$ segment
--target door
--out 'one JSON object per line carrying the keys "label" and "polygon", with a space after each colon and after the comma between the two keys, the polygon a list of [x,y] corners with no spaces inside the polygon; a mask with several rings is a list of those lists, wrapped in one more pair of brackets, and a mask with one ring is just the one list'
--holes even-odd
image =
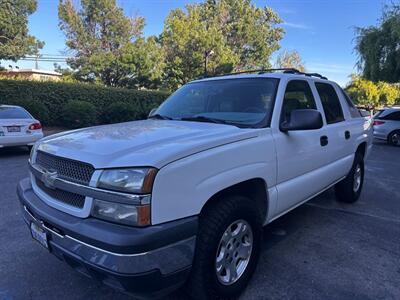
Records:
{"label": "door", "polygon": [[360,119],[355,121],[353,127],[351,120],[345,120],[343,108],[337,92],[332,84],[325,82],[315,82],[315,86],[318,96],[323,108],[323,113],[326,123],[325,130],[329,143],[326,148],[327,154],[327,164],[331,165],[332,170],[328,175],[332,182],[339,179],[347,174],[351,168],[354,157],[354,148],[355,138],[360,134],[355,127],[361,128],[362,126]]}
{"label": "door", "polygon": [[297,109],[316,109],[322,111],[321,104],[317,102],[311,88],[308,80],[289,80],[286,85],[284,94],[281,103],[277,98],[277,108],[280,115],[279,120],[275,120],[273,131],[277,152],[277,181],[278,203],[276,209],[276,216],[281,214],[317,193],[327,185],[327,181],[323,178],[324,171],[323,169],[327,162],[326,151],[327,141],[326,132],[324,127],[314,130],[305,130],[282,132],[279,129],[279,124],[289,120],[291,111]]}

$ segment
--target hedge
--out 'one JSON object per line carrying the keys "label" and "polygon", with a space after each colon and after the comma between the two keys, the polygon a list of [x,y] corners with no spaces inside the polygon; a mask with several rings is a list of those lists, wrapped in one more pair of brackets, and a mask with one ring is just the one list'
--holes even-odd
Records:
{"label": "hedge", "polygon": [[[165,92],[157,91],[133,90],[121,88],[105,87],[96,85],[80,83],[48,82],[13,80],[0,80],[0,104],[13,104],[23,106],[46,125],[53,126],[74,127],[70,124],[66,124],[64,114],[71,109],[72,101],[80,101],[87,102],[93,105],[96,109],[94,121],[90,121],[91,125],[106,123],[113,121],[104,117],[110,105],[118,102],[120,108],[124,103],[131,114],[137,119],[142,119],[146,117],[151,109],[157,107],[166,99],[169,94]],[[135,109],[135,114],[132,113],[132,109]],[[115,105],[110,108],[115,108]]]}

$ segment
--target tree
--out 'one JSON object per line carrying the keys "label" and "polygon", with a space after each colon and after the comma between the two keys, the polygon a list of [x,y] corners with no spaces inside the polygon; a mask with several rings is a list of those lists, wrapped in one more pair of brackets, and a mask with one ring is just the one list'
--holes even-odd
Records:
{"label": "tree", "polygon": [[296,50],[291,51],[287,51],[285,50],[279,54],[276,60],[275,67],[278,68],[294,68],[302,72],[305,72],[305,68],[304,63],[300,55]]}
{"label": "tree", "polygon": [[376,85],[371,81],[363,79],[361,77],[353,75],[350,84],[346,87],[346,91],[356,104],[362,106],[368,106],[374,108],[380,106],[379,100],[380,98],[379,91]]}
{"label": "tree", "polygon": [[73,7],[72,0],[60,0],[59,9],[60,28],[65,34],[67,39],[66,44],[72,50],[74,57],[67,60],[68,64],[74,69],[81,78],[97,78],[106,85],[117,86],[121,80],[131,73],[131,68],[123,62],[131,49],[133,41],[137,40],[141,36],[144,25],[144,19],[141,17],[129,18],[125,16],[123,10],[118,7],[115,0],[81,0],[80,10]]}
{"label": "tree", "polygon": [[161,42],[166,55],[165,80],[165,85],[172,90],[189,81],[204,74],[204,64],[208,52],[212,51],[212,59],[209,60],[208,66],[208,73],[212,74],[220,72],[224,69],[228,72],[232,70],[233,66],[240,60],[227,45],[221,33],[215,23],[201,21],[202,6],[198,5],[186,5],[187,13],[179,9],[172,11],[166,19],[163,33],[161,35]]}
{"label": "tree", "polygon": [[353,75],[350,84],[345,88],[350,97],[359,105],[365,106],[369,106],[373,108],[377,107],[390,106],[394,105],[400,102],[400,86],[397,84],[390,84],[386,82],[381,82],[375,83],[371,81],[363,79],[359,76]]}
{"label": "tree", "polygon": [[28,34],[28,16],[35,12],[37,7],[37,3],[36,0],[0,0],[0,59],[16,61],[22,57],[37,53],[39,49],[43,48],[44,42],[39,41],[32,36]]}
{"label": "tree", "polygon": [[166,57],[165,78],[166,84],[170,89],[174,89],[188,81],[207,73],[213,75],[229,72],[233,70],[238,71],[253,68],[261,68],[270,66],[269,60],[272,53],[279,48],[279,42],[283,35],[283,29],[275,26],[281,22],[277,14],[267,7],[259,9],[248,0],[209,0],[201,4],[187,5],[185,11],[178,9],[171,11],[165,22],[164,30],[161,35],[161,43]]}
{"label": "tree", "polygon": [[400,97],[400,87],[396,87],[395,85],[380,81],[380,82],[377,83],[377,88],[379,92],[379,102],[381,106],[391,106],[395,104],[396,104],[396,99],[397,101]]}
{"label": "tree", "polygon": [[217,25],[232,52],[239,56],[239,62],[234,66],[237,71],[249,68],[257,68],[270,67],[269,59],[272,53],[280,48],[279,43],[283,36],[285,30],[276,26],[282,22],[277,13],[267,6],[259,8],[252,4],[250,0],[207,0],[203,6],[203,13],[202,18],[203,22],[213,22]]}
{"label": "tree", "polygon": [[364,28],[356,28],[356,44],[355,49],[359,55],[357,65],[361,71],[364,78],[375,82],[379,81],[396,82],[400,82],[400,5],[393,5],[390,7],[386,7],[382,17],[378,26],[372,26]]}
{"label": "tree", "polygon": [[122,58],[122,62],[126,68],[130,70],[130,74],[121,81],[120,85],[130,88],[139,89],[139,88],[156,89],[161,86],[165,62],[164,57],[164,52],[158,40],[155,36],[151,36],[148,38],[139,38],[133,43],[128,44],[125,55]]}

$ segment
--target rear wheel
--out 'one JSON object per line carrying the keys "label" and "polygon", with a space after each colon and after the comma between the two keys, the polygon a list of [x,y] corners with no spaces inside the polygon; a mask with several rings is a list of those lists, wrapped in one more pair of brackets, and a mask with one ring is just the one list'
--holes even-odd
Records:
{"label": "rear wheel", "polygon": [[348,175],[340,182],[335,185],[335,192],[337,200],[342,202],[353,203],[357,201],[361,193],[364,177],[364,164],[363,155],[357,152],[351,169]]}
{"label": "rear wheel", "polygon": [[387,140],[389,144],[396,146],[400,146],[400,130],[396,130],[389,134],[388,139],[389,140]]}
{"label": "rear wheel", "polygon": [[262,233],[262,218],[253,201],[241,196],[232,196],[223,198],[207,207],[201,216],[199,232],[196,244],[196,251],[191,274],[187,284],[187,292],[193,299],[230,299],[238,297],[248,283],[256,267],[260,252]]}

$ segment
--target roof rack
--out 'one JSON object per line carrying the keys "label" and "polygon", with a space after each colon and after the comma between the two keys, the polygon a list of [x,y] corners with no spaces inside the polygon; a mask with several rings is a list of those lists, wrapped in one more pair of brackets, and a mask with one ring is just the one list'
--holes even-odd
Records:
{"label": "roof rack", "polygon": [[310,73],[302,72],[297,70],[293,72],[289,71],[284,71],[284,73],[290,73],[304,75],[310,77],[316,77],[327,80],[328,78],[318,73]]}
{"label": "roof rack", "polygon": [[[303,75],[310,77],[316,77],[327,80],[327,77],[323,76],[318,73],[310,73],[302,72],[297,69],[293,68],[273,68],[269,69],[265,69],[249,70],[231,73],[221,74],[223,75],[211,76],[214,77],[219,77],[232,75],[247,74],[255,73],[262,74],[276,72],[282,71],[284,73],[294,74]],[[209,76],[202,76],[197,79],[207,78]]]}

